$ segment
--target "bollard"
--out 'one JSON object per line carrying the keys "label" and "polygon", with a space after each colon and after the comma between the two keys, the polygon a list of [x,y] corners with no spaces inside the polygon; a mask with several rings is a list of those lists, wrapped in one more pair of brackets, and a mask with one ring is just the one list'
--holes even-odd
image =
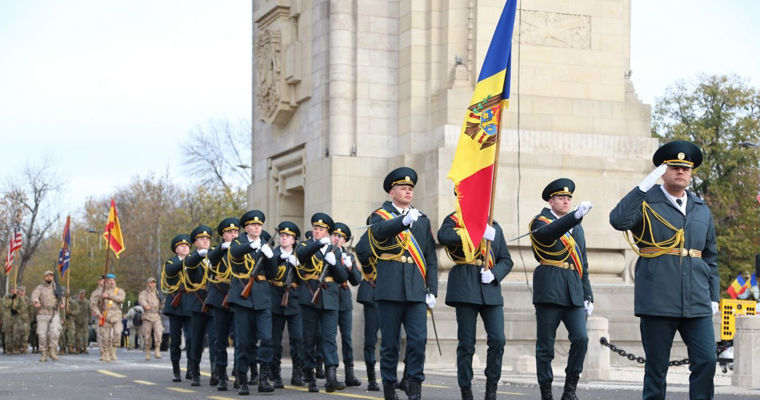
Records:
{"label": "bollard", "polygon": [[588,349],[586,355],[582,377],[584,381],[595,380],[609,380],[611,375],[610,364],[610,353],[609,348],[600,344],[600,338],[605,337],[611,340],[609,334],[609,323],[607,319],[602,317],[595,317],[591,316],[587,320]]}
{"label": "bollard", "polygon": [[755,388],[760,387],[760,316],[742,315],[736,315],[736,332],[734,338],[734,369],[731,381],[732,386],[748,388]]}

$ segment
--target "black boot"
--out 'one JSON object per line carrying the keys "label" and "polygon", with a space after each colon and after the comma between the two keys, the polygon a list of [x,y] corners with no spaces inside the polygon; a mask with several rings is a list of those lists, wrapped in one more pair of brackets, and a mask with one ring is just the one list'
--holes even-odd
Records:
{"label": "black boot", "polygon": [[398,398],[395,392],[396,388],[396,384],[394,383],[383,383],[384,399],[385,400],[398,400]]}
{"label": "black boot", "polygon": [[294,386],[304,386],[303,373],[302,365],[300,361],[293,361],[293,367],[290,384]]}
{"label": "black boot", "polygon": [[421,382],[415,379],[409,378],[407,385],[407,394],[409,400],[421,400]]}
{"label": "black boot", "polygon": [[249,395],[250,393],[249,391],[246,373],[237,373],[236,377],[236,381],[240,382],[239,385],[238,395]]}
{"label": "black boot", "polygon": [[359,386],[362,384],[361,383],[357,378],[354,373],[354,369],[353,362],[351,362],[345,365],[345,385],[349,387],[355,386]]}
{"label": "black boot", "polygon": [[336,375],[336,366],[327,366],[326,369],[326,376],[325,391],[329,393],[329,392],[333,392],[337,390],[344,390],[346,386],[343,382],[338,381]]}
{"label": "black boot", "polygon": [[249,385],[258,385],[259,383],[259,378],[258,369],[256,364],[254,364],[250,366],[250,378],[248,382]]}
{"label": "black boot", "polygon": [[172,361],[172,363],[173,377],[172,382],[181,382],[180,371],[179,361]]}
{"label": "black boot", "polygon": [[397,382],[395,388],[398,389],[402,390],[405,394],[409,395],[408,389],[407,368],[405,363],[402,378],[401,380]]}
{"label": "black boot", "polygon": [[550,382],[543,384],[540,385],[541,400],[553,400],[552,389],[552,383],[550,380]]}
{"label": "black boot", "polygon": [[265,393],[274,392],[275,388],[272,385],[269,380],[270,374],[270,366],[262,364],[260,368],[260,372],[258,388],[258,392]]}
{"label": "black boot", "polygon": [[376,381],[376,377],[375,373],[374,364],[370,363],[365,363],[367,371],[368,384],[367,389],[369,391],[378,391],[380,390],[378,385]]}
{"label": "black boot", "polygon": [[284,384],[281,375],[281,366],[279,362],[272,363],[271,370],[272,383],[275,389],[279,389],[284,388]]}
{"label": "black boot", "polygon": [[325,371],[323,368],[324,364],[322,359],[317,357],[316,362],[316,366],[315,377],[318,379],[325,379]]}
{"label": "black boot", "polygon": [[211,377],[209,381],[209,385],[212,386],[217,386],[220,382],[218,370],[219,369],[216,365],[215,368],[212,369],[211,373]]}
{"label": "black boot", "polygon": [[473,400],[473,394],[471,388],[472,387],[460,387],[461,399],[464,400]]}
{"label": "black boot", "polygon": [[187,380],[191,380],[192,378],[193,372],[192,363],[188,358],[186,365],[186,370],[185,379]]}
{"label": "black boot", "polygon": [[[234,372],[234,365],[233,368],[233,375],[235,378],[235,380],[233,384],[233,389],[239,389],[241,380],[240,375]],[[247,376],[244,377],[247,383]]]}
{"label": "black boot", "polygon": [[306,382],[308,387],[308,391],[311,392],[315,393],[319,391],[318,387],[316,383],[315,373],[313,369],[308,369],[304,372],[306,372]]}
{"label": "black boot", "polygon": [[486,390],[484,399],[487,400],[496,400],[497,396],[496,395],[498,383],[487,383],[486,386]]}
{"label": "black boot", "polygon": [[228,378],[226,374],[226,367],[222,366],[218,366],[217,373],[217,374],[219,378],[219,382],[217,387],[217,391],[227,391],[227,386]]}
{"label": "black boot", "polygon": [[192,373],[191,386],[200,386],[200,371],[199,362],[193,362],[192,364],[191,362],[192,369]]}
{"label": "black boot", "polygon": [[562,395],[561,400],[578,400],[575,393],[579,378],[579,375],[567,375],[565,381],[564,390]]}

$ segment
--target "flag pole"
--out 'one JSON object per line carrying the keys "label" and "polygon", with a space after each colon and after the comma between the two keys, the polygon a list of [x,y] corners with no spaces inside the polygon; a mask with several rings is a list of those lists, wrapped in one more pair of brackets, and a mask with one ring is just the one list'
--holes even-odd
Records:
{"label": "flag pole", "polygon": [[[500,105],[499,120],[499,129],[497,135],[495,147],[495,154],[491,190],[491,194],[488,218],[488,225],[493,226],[493,218],[495,203],[497,180],[500,151],[500,144],[502,133],[502,122],[505,109],[501,103]],[[484,265],[486,269],[490,269],[488,264],[491,248],[491,241],[482,239],[486,241],[486,251],[484,257]]]}
{"label": "flag pole", "polygon": [[[13,288],[17,290],[18,284],[18,272],[19,266],[16,266],[14,269]],[[18,210],[16,220],[16,224],[14,228],[14,241],[15,239],[15,231],[16,227],[20,230],[20,226],[21,212],[19,211]],[[13,264],[11,264],[11,265],[13,269]],[[11,245],[9,242],[9,246]]]}
{"label": "flag pole", "polygon": [[109,255],[111,235],[111,230],[109,229],[108,231],[106,248],[106,252],[105,269],[104,276],[109,274],[108,273]]}

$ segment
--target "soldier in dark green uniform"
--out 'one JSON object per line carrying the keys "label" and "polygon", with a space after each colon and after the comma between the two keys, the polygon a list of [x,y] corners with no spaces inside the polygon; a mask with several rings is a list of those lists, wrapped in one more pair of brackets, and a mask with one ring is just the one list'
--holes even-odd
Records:
{"label": "soldier in dark green uniform", "polygon": [[[472,360],[475,349],[477,316],[481,316],[486,331],[488,348],[485,373],[486,377],[486,400],[496,399],[496,392],[501,373],[505,340],[504,327],[503,300],[500,283],[512,269],[513,263],[505,241],[501,227],[494,221],[493,226],[487,226],[480,247],[476,250],[473,258],[468,258],[463,251],[462,238],[462,227],[455,212],[445,218],[438,232],[438,242],[445,247],[448,256],[457,264],[449,271],[445,304],[456,308],[458,346],[457,351],[457,378],[463,400],[473,400],[471,382],[473,377]],[[486,263],[486,240],[491,242],[489,256]]]}
{"label": "soldier in dark green uniform", "polygon": [[[235,331],[236,379],[241,382],[239,394],[248,394],[248,387],[243,382],[250,365],[258,361],[260,368],[258,392],[271,392],[275,389],[269,381],[271,364],[273,359],[271,303],[271,286],[267,280],[274,278],[274,272],[269,263],[262,260],[259,271],[254,270],[262,257],[270,260],[273,256],[273,251],[266,242],[271,236],[262,229],[265,217],[262,211],[252,210],[245,213],[240,220],[246,232],[233,241],[229,251],[232,263],[229,303],[234,314]],[[251,279],[251,288],[247,295],[242,294]],[[258,338],[259,344],[256,358],[253,349]]]}
{"label": "soldier in dark green uniform", "polygon": [[[643,394],[643,399],[665,399],[669,358],[675,332],[678,331],[688,349],[690,374],[689,399],[712,399],[714,395],[714,378],[716,362],[716,350],[712,317],[717,312],[720,293],[717,260],[716,232],[711,213],[704,201],[688,190],[692,176],[692,170],[700,165],[703,157],[700,149],[690,142],[677,140],[661,146],[653,155],[653,163],[657,168],[622,199],[610,213],[610,223],[615,229],[630,232],[634,240],[631,246],[639,257],[636,263],[634,305],[636,315],[640,317],[640,331],[646,358]],[[662,176],[663,185],[654,184]]]}
{"label": "soldier in dark green uniform", "polygon": [[425,347],[427,338],[427,321],[426,310],[435,306],[437,291],[437,257],[429,219],[417,209],[411,206],[417,175],[413,168],[401,167],[390,172],[383,181],[383,188],[390,195],[391,201],[387,201],[371,215],[371,225],[368,234],[373,254],[377,259],[377,275],[375,293],[381,320],[381,372],[385,399],[396,399],[395,384],[397,380],[396,371],[398,363],[400,330],[403,323],[406,334],[406,364],[408,376],[407,392],[410,400],[421,399],[421,385],[424,380]]}
{"label": "soldier in dark green uniform", "polygon": [[179,234],[171,240],[171,249],[176,254],[165,262],[161,276],[161,289],[166,295],[163,311],[164,314],[169,316],[170,322],[170,356],[173,372],[173,382],[180,382],[180,367],[181,351],[180,347],[183,333],[184,331],[186,354],[188,365],[186,379],[192,378],[191,374],[190,355],[190,316],[189,299],[182,281],[183,263],[190,250],[190,237],[186,234]]}
{"label": "soldier in dark green uniform", "polygon": [[548,184],[542,192],[542,198],[549,203],[530,223],[531,239],[534,255],[539,264],[533,272],[533,301],[536,311],[537,329],[536,352],[537,378],[540,387],[542,399],[552,399],[551,385],[553,378],[551,362],[554,357],[554,347],[556,331],[561,321],[565,324],[571,344],[565,369],[566,377],[562,400],[576,400],[575,393],[579,376],[582,371],[588,342],[586,327],[586,317],[593,309],[593,297],[588,276],[588,265],[584,232],[580,224],[584,215],[593,207],[589,201],[583,201],[575,211],[570,210],[575,184],[571,179],[561,178]]}
{"label": "soldier in dark green uniform", "polygon": [[357,286],[362,281],[362,276],[354,256],[345,250],[345,244],[352,239],[351,232],[348,226],[340,222],[336,222],[331,234],[332,244],[341,248],[342,256],[342,265],[347,268],[348,276],[348,280],[340,285],[339,296],[339,315],[338,324],[341,335],[341,347],[345,371],[345,382],[346,386],[360,386],[361,382],[356,377],[354,373],[352,339],[352,320],[353,302],[349,285]]}
{"label": "soldier in dark green uniform", "polygon": [[298,262],[294,252],[296,242],[299,238],[300,231],[297,225],[290,221],[283,221],[276,228],[281,244],[274,249],[274,255],[269,261],[276,272],[275,276],[270,282],[272,286],[272,326],[273,350],[273,364],[272,371],[274,388],[283,388],[284,384],[281,376],[282,339],[284,328],[287,323],[291,358],[293,366],[291,378],[291,384],[295,386],[303,386],[302,368],[303,364],[303,328],[300,303],[297,289],[301,283],[295,270]]}
{"label": "soldier in dark green uniform", "polygon": [[[191,330],[190,357],[192,369],[192,377],[191,386],[200,386],[200,362],[202,357],[207,328],[214,325],[206,304],[208,277],[208,268],[210,264],[207,257],[210,250],[210,240],[212,232],[211,228],[205,225],[199,225],[190,233],[190,238],[196,248],[184,261],[184,275],[185,287],[189,301],[189,306],[191,313]],[[220,382],[216,373],[215,362],[215,341],[214,330],[210,329],[208,334],[209,352],[209,359],[211,363],[212,373],[209,385],[215,386]]]}
{"label": "soldier in dark green uniform", "polygon": [[[325,391],[330,392],[346,389],[344,383],[337,381],[336,372],[338,361],[336,341],[339,304],[339,285],[347,280],[348,273],[345,267],[339,262],[342,258],[342,251],[336,246],[331,245],[330,232],[334,226],[332,218],[324,213],[316,213],[311,218],[313,238],[300,243],[295,250],[299,263],[297,270],[303,283],[300,287],[299,298],[301,305],[305,346],[304,351],[307,384],[310,392],[318,392],[315,374],[317,345],[321,346],[326,369]],[[319,289],[321,293],[316,302],[312,304],[312,298]],[[321,324],[321,334],[317,335],[317,324]],[[324,275],[324,279],[320,283],[320,277]]]}

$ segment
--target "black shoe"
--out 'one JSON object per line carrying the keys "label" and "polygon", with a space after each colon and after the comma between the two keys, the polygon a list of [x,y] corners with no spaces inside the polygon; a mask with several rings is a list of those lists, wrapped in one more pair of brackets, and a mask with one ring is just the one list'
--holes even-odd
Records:
{"label": "black shoe", "polygon": [[315,377],[318,379],[324,379],[326,378],[325,371],[323,368],[323,364],[322,360],[318,359],[317,360],[316,366]]}
{"label": "black shoe", "polygon": [[398,389],[402,390],[408,397],[409,394],[408,389],[407,368],[405,363],[403,374],[401,380],[397,382],[395,388]]}
{"label": "black shoe", "polygon": [[314,393],[319,392],[318,386],[317,386],[316,382],[315,373],[313,369],[307,369],[305,374],[306,376],[306,382],[308,387],[308,391]]}
{"label": "black shoe", "polygon": [[561,400],[578,400],[576,393],[576,389],[579,379],[579,375],[567,375],[566,378],[563,393]]}
{"label": "black shoe", "polygon": [[211,377],[209,381],[209,385],[212,386],[216,386],[218,385],[220,381],[219,377],[218,368],[214,368],[211,373]]}
{"label": "black shoe", "polygon": [[336,373],[336,366],[328,366],[326,369],[326,376],[325,391],[329,393],[338,390],[344,390],[346,387],[344,383],[337,380]]}
{"label": "black shoe", "polygon": [[486,386],[486,390],[484,399],[487,400],[496,400],[497,396],[496,395],[498,383],[487,383]]}
{"label": "black shoe", "polygon": [[[239,375],[235,374],[233,369],[233,374],[235,378],[235,380],[233,384],[233,389],[239,389],[240,387],[240,379]],[[247,375],[245,378],[247,382]]]}
{"label": "black shoe", "polygon": [[292,374],[290,383],[294,386],[304,386],[303,371],[302,367],[300,363],[301,362],[294,362]]}
{"label": "black shoe", "polygon": [[409,400],[421,400],[421,381],[414,379],[409,379],[407,385],[408,387],[407,392]]}
{"label": "black shoe", "polygon": [[473,400],[473,394],[471,388],[472,387],[460,387],[461,399],[464,400]]}
{"label": "black shoe", "polygon": [[247,374],[241,373],[239,373],[236,378],[236,380],[240,382],[239,386],[238,395],[248,395],[250,394],[246,377]]}
{"label": "black shoe", "polygon": [[553,400],[552,389],[552,382],[548,382],[548,383],[540,385],[541,400]]}
{"label": "black shoe", "polygon": [[181,382],[179,362],[177,361],[172,361],[173,377],[172,382]]}
{"label": "black shoe", "polygon": [[250,368],[251,373],[250,378],[248,382],[249,385],[258,385],[259,383],[259,378],[258,369],[256,365],[251,365]]}
{"label": "black shoe", "polygon": [[375,373],[374,364],[370,363],[365,363],[367,371],[368,384],[367,389],[369,391],[379,391],[380,389],[376,381],[376,377]]}
{"label": "black shoe", "polygon": [[193,373],[192,372],[193,370],[191,362],[188,359],[186,366],[186,370],[185,379],[187,380],[191,380],[192,378]]}
{"label": "black shoe", "polygon": [[192,368],[193,368],[193,372],[191,382],[191,386],[200,386],[200,370],[199,363],[193,363]]}
{"label": "black shoe", "polygon": [[227,375],[226,374],[226,367],[221,367],[221,365],[218,369],[219,382],[217,387],[217,391],[227,391],[228,389],[227,385],[228,379]]}
{"label": "black shoe", "polygon": [[398,398],[395,392],[396,388],[396,384],[394,383],[383,383],[384,399],[385,400],[398,400]]}
{"label": "black shoe", "polygon": [[263,393],[275,392],[275,389],[269,381],[269,365],[261,365],[260,370],[260,376],[258,388],[258,392]]}
{"label": "black shoe", "polygon": [[345,385],[349,387],[358,386],[362,385],[361,384],[361,383],[357,378],[354,373],[354,370],[353,363],[351,363],[345,366]]}
{"label": "black shoe", "polygon": [[277,389],[281,389],[285,387],[281,376],[281,367],[279,363],[273,363],[270,369],[273,387]]}

